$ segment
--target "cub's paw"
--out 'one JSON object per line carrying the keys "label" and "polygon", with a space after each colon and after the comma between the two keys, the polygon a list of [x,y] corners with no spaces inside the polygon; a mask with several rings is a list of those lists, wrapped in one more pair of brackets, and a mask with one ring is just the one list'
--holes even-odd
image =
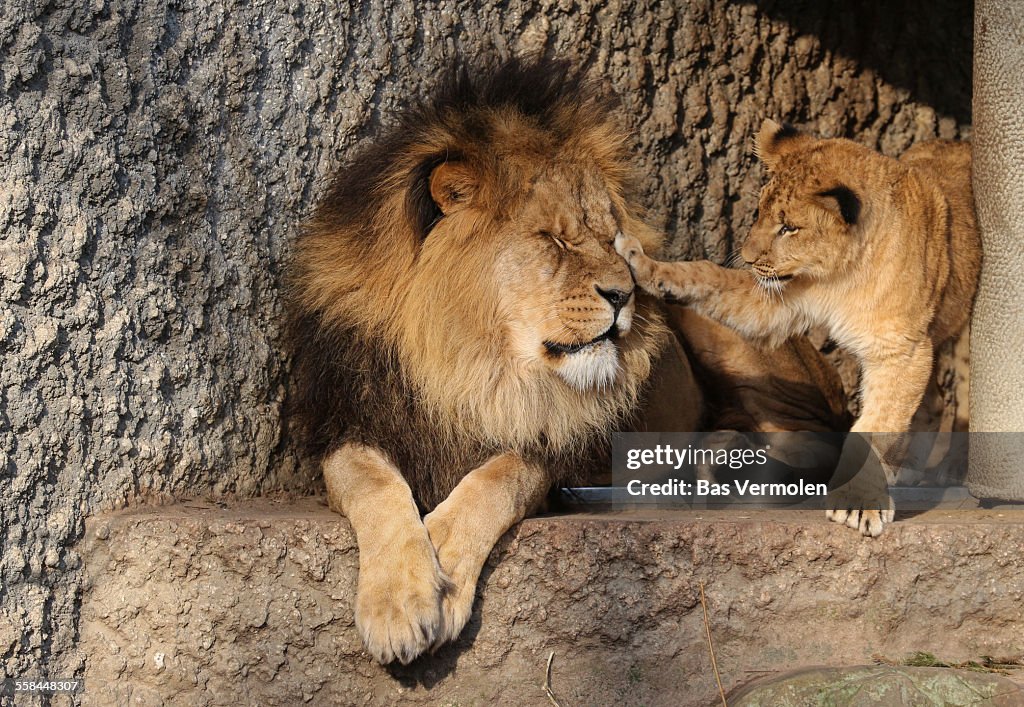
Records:
{"label": "cub's paw", "polygon": [[627,261],[636,284],[643,290],[651,294],[664,297],[668,294],[667,283],[664,279],[659,277],[659,263],[645,255],[641,243],[635,237],[623,235],[620,231],[616,236],[614,244],[617,252]]}
{"label": "cub's paw", "polygon": [[437,556],[443,570],[451,578],[452,588],[443,598],[441,608],[443,625],[433,644],[435,649],[445,643],[456,639],[469,620],[472,612],[478,578],[490,548],[482,549],[469,532],[462,533],[455,531],[452,520],[443,512],[435,511],[425,517],[424,523],[437,552]]}
{"label": "cub's paw", "polygon": [[830,503],[837,507],[826,511],[826,517],[832,521],[860,531],[863,536],[878,537],[882,532],[885,525],[892,522],[895,514],[892,499],[888,499],[889,508],[879,510],[871,510],[854,507],[855,503],[844,502],[838,498],[834,499],[830,498]]}
{"label": "cub's paw", "polygon": [[616,235],[614,242],[614,246],[619,255],[625,259],[628,263],[632,264],[632,261],[638,257],[645,255],[641,243],[635,237],[627,236],[620,231]]}
{"label": "cub's paw", "polygon": [[453,587],[440,568],[433,546],[422,527],[416,535],[383,546],[381,552],[361,559],[355,610],[356,627],[368,652],[382,665],[397,659],[405,665],[428,649],[443,632],[444,620],[441,608],[444,599]]}

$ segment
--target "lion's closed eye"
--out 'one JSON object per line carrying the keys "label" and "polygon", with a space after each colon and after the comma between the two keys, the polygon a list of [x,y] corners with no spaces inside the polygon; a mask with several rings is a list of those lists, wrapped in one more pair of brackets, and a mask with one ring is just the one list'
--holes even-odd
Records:
{"label": "lion's closed eye", "polygon": [[542,229],[537,233],[541,237],[552,242],[562,250],[568,250],[571,246],[567,241],[550,231]]}

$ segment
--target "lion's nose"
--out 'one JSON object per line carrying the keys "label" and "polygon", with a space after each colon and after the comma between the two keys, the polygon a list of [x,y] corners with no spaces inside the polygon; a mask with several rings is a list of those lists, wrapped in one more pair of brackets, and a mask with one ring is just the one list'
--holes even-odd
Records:
{"label": "lion's nose", "polygon": [[617,289],[611,289],[607,290],[595,285],[595,289],[599,295],[608,301],[612,306],[616,313],[626,305],[633,293],[631,289],[629,292]]}

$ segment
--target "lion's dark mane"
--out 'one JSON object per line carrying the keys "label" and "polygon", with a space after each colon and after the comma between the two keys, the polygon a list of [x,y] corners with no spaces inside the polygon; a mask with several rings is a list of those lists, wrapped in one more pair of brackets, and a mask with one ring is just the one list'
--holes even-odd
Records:
{"label": "lion's dark mane", "polygon": [[[324,326],[313,314],[293,320],[292,340],[296,342],[294,377],[301,382],[294,391],[291,403],[303,425],[308,450],[319,459],[347,442],[357,442],[380,449],[402,471],[421,509],[427,512],[445,498],[463,475],[497,454],[511,450],[481,443],[465,435],[451,443],[440,443],[438,427],[416,400],[416,393],[403,377],[399,363],[383,344],[355,330]],[[585,443],[571,449],[555,449],[541,440],[517,451],[528,460],[540,464],[552,473],[552,484],[580,485],[591,469],[607,465],[610,451],[608,437],[592,433]]]}

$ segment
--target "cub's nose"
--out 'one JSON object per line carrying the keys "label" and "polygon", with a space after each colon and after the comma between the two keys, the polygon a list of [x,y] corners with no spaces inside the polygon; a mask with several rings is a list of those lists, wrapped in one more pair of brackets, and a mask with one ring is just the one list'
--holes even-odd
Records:
{"label": "cub's nose", "polygon": [[599,295],[608,301],[616,312],[623,308],[628,302],[633,293],[632,289],[628,292],[617,289],[611,289],[605,290],[600,287],[595,285],[595,289]]}

